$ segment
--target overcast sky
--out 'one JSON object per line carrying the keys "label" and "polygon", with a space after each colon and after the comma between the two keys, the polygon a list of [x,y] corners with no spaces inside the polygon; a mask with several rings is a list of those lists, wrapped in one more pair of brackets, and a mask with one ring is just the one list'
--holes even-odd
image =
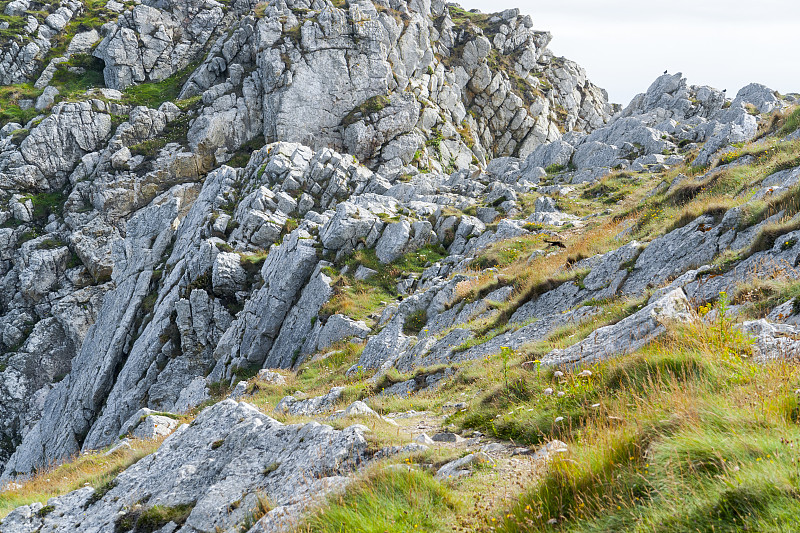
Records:
{"label": "overcast sky", "polygon": [[751,82],[759,82],[783,93],[800,92],[800,0],[667,0],[459,0],[466,9],[477,8],[484,12],[494,12],[513,7],[532,17],[535,29],[550,31],[554,37],[549,48],[557,55],[564,56],[581,64],[595,84],[608,90],[610,101],[626,105],[635,94],[645,91],[652,81],[666,69],[671,73],[682,72],[690,84],[711,86],[726,90],[732,96],[743,86]]}

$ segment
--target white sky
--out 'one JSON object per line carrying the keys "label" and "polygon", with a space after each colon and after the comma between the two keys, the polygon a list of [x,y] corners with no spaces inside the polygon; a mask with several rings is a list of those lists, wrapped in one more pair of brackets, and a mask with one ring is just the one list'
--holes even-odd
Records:
{"label": "white sky", "polygon": [[645,91],[652,81],[666,69],[671,73],[682,72],[690,84],[711,86],[727,90],[731,98],[743,86],[751,82],[759,82],[783,93],[800,92],[800,0],[637,0],[459,0],[465,9],[477,8],[486,13],[516,7],[533,18],[535,30],[551,31],[553,39],[549,47],[555,54],[567,57],[583,66],[594,83],[607,90],[611,101],[626,105],[635,94]]}

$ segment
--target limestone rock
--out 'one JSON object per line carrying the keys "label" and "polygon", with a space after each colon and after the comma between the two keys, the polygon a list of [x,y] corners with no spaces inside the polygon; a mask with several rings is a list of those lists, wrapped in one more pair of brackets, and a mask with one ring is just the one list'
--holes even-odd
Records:
{"label": "limestone rock", "polygon": [[334,489],[347,483],[346,477],[365,456],[367,444],[358,426],[339,431],[316,423],[301,425],[284,425],[262,414],[248,404],[226,400],[202,411],[191,426],[183,425],[164,441],[158,452],[144,458],[117,476],[114,487],[96,501],[91,498],[95,491],[89,486],[48,501],[53,511],[46,514],[36,514],[41,504],[17,508],[0,523],[1,530],[29,533],[43,529],[56,533],[76,531],[112,531],[117,520],[145,498],[148,506],[172,507],[189,504],[191,511],[186,522],[199,530],[211,531],[237,528],[255,505],[255,494],[260,491],[276,505],[259,521],[263,528],[288,528],[293,526],[304,508]]}
{"label": "limestone rock", "polygon": [[333,410],[336,404],[340,399],[345,388],[343,387],[333,387],[329,393],[323,396],[312,398],[305,400],[299,400],[292,396],[284,397],[275,408],[275,413],[280,414],[286,414],[294,416],[311,416]]}
{"label": "limestone rock", "polygon": [[679,321],[686,322],[694,319],[694,313],[683,291],[678,289],[671,292],[616,324],[599,328],[590,334],[587,338],[568,348],[554,350],[542,358],[542,365],[576,365],[605,360],[610,357],[635,351],[665,331],[664,324],[670,321]]}
{"label": "limestone rock", "polygon": [[749,321],[742,324],[741,328],[745,334],[754,338],[754,361],[765,363],[775,360],[796,360],[800,354],[800,331],[797,326],[789,324],[775,324],[763,319],[755,321]]}
{"label": "limestone rock", "polygon": [[488,454],[484,452],[476,452],[445,464],[437,472],[435,478],[445,480],[451,480],[466,476],[471,474],[473,468],[477,465],[486,465],[493,466],[494,462]]}

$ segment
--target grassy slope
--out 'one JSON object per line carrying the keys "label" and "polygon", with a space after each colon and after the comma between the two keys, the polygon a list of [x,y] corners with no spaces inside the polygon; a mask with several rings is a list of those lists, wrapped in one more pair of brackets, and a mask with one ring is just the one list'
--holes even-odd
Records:
{"label": "grassy slope", "polygon": [[16,507],[36,502],[45,503],[48,499],[83,487],[87,484],[97,489],[107,486],[119,473],[143,457],[155,451],[163,439],[148,441],[131,441],[132,449],[121,449],[109,455],[102,452],[84,454],[72,461],[38,473],[27,481],[0,493],[0,517],[4,517]]}

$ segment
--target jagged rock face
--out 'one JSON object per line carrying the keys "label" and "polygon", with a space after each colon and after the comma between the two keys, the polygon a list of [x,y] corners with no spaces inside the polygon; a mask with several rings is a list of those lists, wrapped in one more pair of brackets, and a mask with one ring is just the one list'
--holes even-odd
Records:
{"label": "jagged rock face", "polygon": [[[127,418],[141,407],[165,409],[196,404],[205,394],[204,378],[232,380],[239,369],[256,365],[294,367],[314,352],[351,336],[365,338],[369,327],[339,314],[315,320],[331,292],[323,261],[346,257],[366,239],[385,263],[456,231],[455,254],[476,247],[467,241],[483,232],[483,223],[434,216],[441,207],[475,200],[489,183],[468,179],[468,173],[447,177],[435,172],[410,184],[395,184],[391,178],[424,170],[472,168],[497,154],[520,154],[571,129],[588,131],[605,123],[610,113],[605,94],[588,82],[579,66],[549,54],[549,34],[533,31],[530,19],[513,10],[496,17],[469,15],[438,2],[355,3],[339,7],[327,2],[231,3],[188,1],[131,5],[109,2],[101,16],[112,17],[100,30],[76,31],[77,17],[96,14],[76,2],[47,7],[46,21],[29,17],[24,32],[1,53],[0,82],[33,82],[42,93],[33,105],[44,114],[26,124],[7,124],[0,133],[0,186],[9,196],[0,210],[1,277],[0,320],[6,395],[0,429],[10,446],[0,453],[1,461],[26,437],[7,474],[112,441]],[[50,82],[74,55],[90,53],[103,60],[107,89],[87,92],[79,102],[54,103],[64,96]],[[158,81],[182,72],[189,76],[180,98],[201,97],[188,112],[167,101],[157,109],[125,105],[118,90],[135,83]],[[248,141],[263,135],[268,140],[302,140],[316,149],[283,145],[274,155],[262,150],[244,174],[229,169],[206,175]],[[246,270],[226,245],[241,253],[262,253],[282,240],[287,225],[306,217],[290,242],[275,248],[262,269]],[[15,0],[5,10],[17,17],[40,4]],[[497,208],[512,209],[514,191],[494,190],[508,202]],[[63,52],[49,53],[53,43],[70,39]],[[418,282],[408,278],[402,291],[412,292]],[[357,159],[330,151],[329,146],[352,152]],[[433,271],[419,285],[439,282]],[[384,171],[375,176],[357,160]],[[295,274],[281,284],[277,272]],[[96,368],[92,375],[70,369]],[[385,217],[401,219],[387,226]],[[264,307],[276,309],[265,318]]]}
{"label": "jagged rock face", "polygon": [[605,125],[600,124],[586,135],[576,132],[568,132],[561,139],[540,145],[523,160],[510,159],[490,171],[504,181],[524,179],[535,181],[546,173],[544,169],[549,168],[562,173],[566,181],[577,184],[595,181],[616,169],[636,171],[659,171],[684,162],[684,156],[676,153],[678,147],[690,148],[704,143],[698,154],[690,163],[695,166],[707,167],[720,155],[720,151],[731,144],[753,140],[758,131],[758,124],[752,110],[767,112],[782,106],[772,90],[758,84],[752,84],[741,89],[733,101],[727,100],[723,92],[706,86],[688,86],[681,73],[661,75],[645,92],[636,96],[624,110],[618,113]]}
{"label": "jagged rock face", "polygon": [[94,55],[105,62],[104,76],[107,88],[123,89],[133,84],[148,81],[160,81],[185,68],[196,58],[222,22],[224,15],[222,4],[212,1],[200,2],[187,1],[166,3],[160,2],[142,3],[123,13],[94,51]]}
{"label": "jagged rock face", "polygon": [[[327,147],[350,152],[369,165],[386,173],[408,172],[410,168],[467,168],[474,162],[500,155],[526,155],[538,144],[561,137],[561,131],[589,131],[606,123],[610,111],[605,94],[588,82],[582,69],[570,61],[553,59],[546,47],[550,35],[531,30],[532,20],[511,9],[501,17],[469,16],[440,2],[353,2],[346,8],[337,7],[328,1],[296,1],[271,3],[255,15],[241,18],[227,39],[219,41],[182,90],[181,98],[202,94],[205,109],[189,131],[192,147],[221,157],[260,133],[268,140],[298,141],[315,149]],[[501,56],[509,65],[496,63]]]}
{"label": "jagged rock face", "polygon": [[665,327],[671,322],[689,322],[696,317],[692,307],[681,289],[676,289],[616,324],[599,328],[593,332],[584,340],[566,349],[553,351],[542,359],[542,364],[551,365],[567,365],[588,364],[606,359],[613,356],[633,352],[644,346],[665,331]]}
{"label": "jagged rock face", "polygon": [[41,7],[38,2],[29,0],[14,0],[6,5],[4,14],[13,17],[26,17],[24,26],[17,36],[5,37],[0,52],[0,83],[7,85],[33,81],[39,71],[43,60],[54,44],[54,39],[61,34],[71,19],[81,14],[85,8],[82,3],[74,1],[61,2],[59,6],[53,10],[42,19],[40,14],[38,19],[27,12]]}
{"label": "jagged rock face", "polygon": [[313,422],[303,425],[284,425],[261,413],[252,405],[226,400],[204,410],[190,426],[182,425],[159,447],[159,452],[143,459],[115,478],[113,487],[99,498],[93,498],[95,490],[87,487],[49,501],[52,511],[40,514],[41,504],[20,507],[0,522],[0,529],[14,533],[91,531],[102,532],[126,531],[124,517],[133,512],[137,503],[147,500],[147,506],[174,507],[187,504],[192,510],[182,527],[172,531],[239,531],[239,525],[256,505],[259,493],[275,506],[259,520],[259,526],[264,531],[280,531],[291,527],[303,509],[332,490],[340,489],[348,482],[347,475],[368,459],[367,443],[362,434],[363,426],[353,426],[341,431]]}

